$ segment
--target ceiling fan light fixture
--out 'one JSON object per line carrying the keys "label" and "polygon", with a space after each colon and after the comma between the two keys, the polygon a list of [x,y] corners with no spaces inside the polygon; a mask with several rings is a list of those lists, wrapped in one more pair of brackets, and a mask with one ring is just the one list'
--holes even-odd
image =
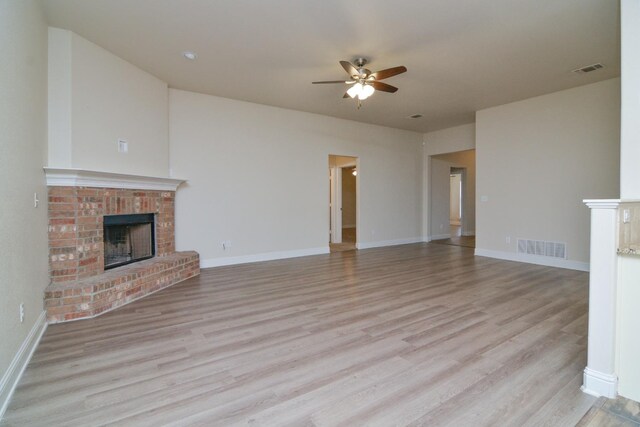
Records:
{"label": "ceiling fan light fixture", "polygon": [[356,58],[355,65],[348,61],[339,61],[340,64],[350,77],[350,80],[343,81],[339,80],[327,81],[315,81],[311,84],[333,84],[344,83],[351,86],[342,97],[347,98],[356,99],[358,109],[362,106],[362,101],[367,99],[377,91],[393,93],[397,92],[398,88],[380,81],[408,71],[404,65],[377,71],[372,73],[369,69],[363,68],[367,61],[365,58]]}
{"label": "ceiling fan light fixture", "polygon": [[359,97],[357,98],[362,99],[361,96],[363,89],[363,85],[360,83],[355,83],[347,92],[348,95],[352,98]]}
{"label": "ceiling fan light fixture", "polygon": [[362,89],[359,95],[359,100],[363,100],[367,98],[372,95],[375,91],[374,87],[370,85],[364,84],[366,85],[363,85]]}

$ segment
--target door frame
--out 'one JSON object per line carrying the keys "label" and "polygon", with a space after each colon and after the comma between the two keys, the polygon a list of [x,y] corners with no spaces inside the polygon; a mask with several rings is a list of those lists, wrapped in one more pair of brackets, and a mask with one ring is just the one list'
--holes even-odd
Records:
{"label": "door frame", "polygon": [[342,243],[342,168],[348,168],[355,167],[358,172],[356,179],[356,248],[358,247],[360,228],[359,230],[360,208],[360,161],[359,157],[354,156],[330,154],[329,156],[340,157],[348,157],[353,159],[353,161],[338,165],[331,166],[329,169],[330,179],[330,208],[329,229],[330,243]]}
{"label": "door frame", "polygon": [[342,208],[342,168],[338,166],[334,166],[330,170],[331,193],[330,208],[331,215],[330,228],[330,243],[342,243],[342,214],[341,216]]}

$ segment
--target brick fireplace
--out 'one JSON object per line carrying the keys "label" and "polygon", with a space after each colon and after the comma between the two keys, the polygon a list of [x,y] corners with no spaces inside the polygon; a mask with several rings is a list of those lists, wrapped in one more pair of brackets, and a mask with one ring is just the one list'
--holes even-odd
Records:
{"label": "brick fireplace", "polygon": [[[195,251],[176,252],[174,230],[175,192],[181,180],[137,176],[70,169],[56,169],[46,168],[48,191],[49,235],[49,259],[51,283],[45,290],[45,306],[48,322],[53,323],[93,317],[161,289],[199,274],[199,256]],[[154,216],[155,257],[149,259],[106,270],[104,260],[104,216],[146,214]]]}

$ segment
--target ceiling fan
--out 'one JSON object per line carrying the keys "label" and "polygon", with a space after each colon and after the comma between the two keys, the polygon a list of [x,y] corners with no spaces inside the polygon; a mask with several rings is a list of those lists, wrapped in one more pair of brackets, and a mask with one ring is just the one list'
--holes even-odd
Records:
{"label": "ceiling fan", "polygon": [[355,65],[347,61],[340,61],[341,65],[350,76],[350,80],[318,81],[312,82],[312,84],[339,84],[337,83],[352,85],[343,96],[343,98],[357,98],[359,109],[362,101],[370,96],[377,90],[385,92],[395,93],[399,88],[379,81],[405,72],[408,70],[405,66],[399,66],[382,70],[376,72],[372,72],[368,69],[364,68],[368,61],[364,58],[358,58],[354,61]]}

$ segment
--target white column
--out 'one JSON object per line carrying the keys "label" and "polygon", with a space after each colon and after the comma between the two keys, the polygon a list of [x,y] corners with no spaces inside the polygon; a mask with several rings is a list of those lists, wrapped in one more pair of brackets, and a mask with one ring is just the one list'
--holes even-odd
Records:
{"label": "white column", "polygon": [[582,391],[596,396],[617,397],[617,376],[615,370],[616,295],[617,277],[617,210],[620,200],[586,200],[584,201],[591,210],[591,225],[589,299],[588,344],[588,357],[587,366],[584,371]]}

